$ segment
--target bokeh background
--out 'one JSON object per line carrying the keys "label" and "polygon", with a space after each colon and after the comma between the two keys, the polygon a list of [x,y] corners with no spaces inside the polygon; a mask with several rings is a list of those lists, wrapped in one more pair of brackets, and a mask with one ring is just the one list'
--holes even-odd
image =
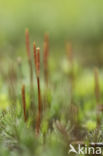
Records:
{"label": "bokeh background", "polygon": [[50,43],[51,53],[54,53],[58,55],[62,55],[65,51],[65,45],[67,41],[72,42],[74,51],[83,64],[89,65],[93,64],[101,66],[103,62],[103,1],[101,0],[54,0],[50,1],[46,0],[14,0],[0,0],[0,57],[6,57],[12,59],[16,56],[23,55],[25,48],[25,28],[29,28],[31,39],[31,48],[33,40],[35,40],[37,44],[42,47],[43,38],[45,32],[48,32],[50,37]]}

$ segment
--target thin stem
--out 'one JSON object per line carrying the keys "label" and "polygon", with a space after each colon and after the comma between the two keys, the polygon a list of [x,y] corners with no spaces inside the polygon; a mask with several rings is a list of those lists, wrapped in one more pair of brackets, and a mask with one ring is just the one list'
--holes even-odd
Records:
{"label": "thin stem", "polygon": [[38,89],[38,109],[39,113],[41,113],[42,107],[41,102],[41,98],[40,85],[40,81],[39,77],[37,77],[37,81]]}
{"label": "thin stem", "polygon": [[27,51],[28,59],[28,60],[32,60],[31,59],[30,46],[29,36],[29,32],[27,28],[25,31],[26,44]]}
{"label": "thin stem", "polygon": [[31,58],[30,45],[29,36],[29,32],[27,28],[25,32],[26,42],[26,46],[28,59],[28,62],[30,70],[30,90],[32,90],[33,86],[33,75],[32,62]]}
{"label": "thin stem", "polygon": [[99,75],[98,77],[99,73],[98,75],[98,69],[96,67],[94,71],[95,85],[95,91],[96,101],[98,105],[100,101],[100,93],[99,80]]}
{"label": "thin stem", "polygon": [[73,61],[73,55],[72,44],[71,43],[67,43],[67,48],[66,46],[67,50],[67,56],[69,61],[72,67]]}
{"label": "thin stem", "polygon": [[27,119],[26,112],[26,105],[25,92],[25,85],[23,85],[22,88],[22,99],[23,107],[24,117],[25,123]]}
{"label": "thin stem", "polygon": [[95,86],[95,94],[97,106],[97,125],[98,129],[100,126],[100,121],[101,123],[100,118],[99,108],[100,104],[100,91],[99,82],[99,78],[98,69],[96,68],[95,67],[94,72]]}
{"label": "thin stem", "polygon": [[44,39],[44,54],[43,58],[44,64],[44,73],[45,83],[47,87],[48,85],[48,62],[49,48],[49,39],[48,34],[45,34]]}
{"label": "thin stem", "polygon": [[42,111],[41,98],[40,85],[40,81],[39,77],[37,77],[37,81],[38,89],[38,110],[37,123],[37,128],[36,126],[37,130],[38,135],[39,134],[40,128],[41,117]]}
{"label": "thin stem", "polygon": [[69,41],[69,44],[68,42],[66,46],[67,50],[67,57],[71,67],[71,72],[69,77],[71,84],[70,82],[71,86],[71,104],[75,103],[73,101],[73,93],[75,85],[75,81],[74,68],[74,59],[73,54],[72,45]]}
{"label": "thin stem", "polygon": [[35,70],[36,68],[36,45],[34,41],[33,46],[34,58]]}
{"label": "thin stem", "polygon": [[[36,66],[36,74],[37,80],[38,94],[38,113],[37,118],[36,129],[38,135],[40,130],[40,126],[42,111],[42,103],[41,96],[40,83],[40,77],[39,79],[40,73],[40,48],[37,48],[35,52],[35,48],[34,51],[34,62]],[[36,52],[37,50],[37,54]]]}

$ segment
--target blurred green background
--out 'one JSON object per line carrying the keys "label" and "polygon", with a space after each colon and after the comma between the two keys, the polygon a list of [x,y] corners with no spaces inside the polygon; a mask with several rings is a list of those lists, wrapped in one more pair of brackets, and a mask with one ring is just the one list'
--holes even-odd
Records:
{"label": "blurred green background", "polygon": [[6,56],[11,58],[14,56],[22,55],[25,49],[25,28],[29,28],[31,39],[31,47],[34,39],[36,43],[42,47],[43,38],[45,32],[48,32],[50,37],[50,47],[52,52],[56,52],[59,54],[65,52],[65,45],[67,41],[73,42],[73,50],[85,65],[91,64],[102,65],[103,60],[102,56],[103,50],[103,0],[62,0],[64,1],[58,0],[54,0],[50,1],[46,0],[9,0],[1,0],[0,3],[0,56]]}

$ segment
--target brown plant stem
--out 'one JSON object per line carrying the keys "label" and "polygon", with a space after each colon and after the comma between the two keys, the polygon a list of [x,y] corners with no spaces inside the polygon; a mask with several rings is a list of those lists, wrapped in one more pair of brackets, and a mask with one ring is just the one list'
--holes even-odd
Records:
{"label": "brown plant stem", "polygon": [[71,43],[67,43],[66,47],[67,49],[67,56],[69,61],[72,66],[73,63],[73,55],[72,44]]}
{"label": "brown plant stem", "polygon": [[30,45],[29,36],[29,32],[27,28],[25,32],[26,43],[26,47],[27,51],[28,61],[30,72],[30,89],[32,93],[33,85],[33,75],[32,62],[31,58]]}
{"label": "brown plant stem", "polygon": [[13,106],[15,106],[15,103],[17,99],[17,88],[16,90],[17,84],[17,79],[18,81],[17,76],[17,74],[13,63],[12,65],[10,65],[8,72],[8,76],[7,74],[8,78],[8,82],[7,80],[8,84],[8,89],[9,97]]}
{"label": "brown plant stem", "polygon": [[100,114],[99,110],[100,102],[100,91],[99,82],[99,78],[98,69],[96,68],[95,67],[94,72],[95,86],[95,94],[97,107],[97,126],[99,129],[100,123]]}
{"label": "brown plant stem", "polygon": [[68,42],[66,46],[67,52],[67,57],[69,64],[70,62],[71,69],[70,73],[69,78],[71,85],[71,89],[70,87],[71,91],[70,90],[71,93],[71,104],[75,103],[73,101],[73,93],[75,85],[75,81],[74,68],[74,59],[73,54],[72,45],[69,41],[69,44]]}
{"label": "brown plant stem", "polygon": [[38,94],[38,112],[36,126],[36,131],[38,135],[40,131],[40,127],[42,112],[42,102],[41,97],[40,82],[40,48],[37,48],[35,51],[35,43],[34,46],[34,61],[36,68],[36,74],[37,80]]}
{"label": "brown plant stem", "polygon": [[36,70],[36,45],[34,41],[33,46],[34,58],[35,72]]}
{"label": "brown plant stem", "polygon": [[44,77],[46,86],[48,87],[48,62],[49,48],[49,39],[48,34],[45,34],[44,39],[44,52],[43,56],[44,70]]}
{"label": "brown plant stem", "polygon": [[98,75],[98,69],[96,67],[94,71],[95,85],[95,93],[97,105],[100,103],[100,93],[99,80],[99,75],[98,77],[99,73]]}
{"label": "brown plant stem", "polygon": [[40,128],[41,117],[42,111],[41,98],[40,85],[40,81],[39,77],[37,77],[37,81],[38,89],[38,110],[37,123],[37,128],[36,126],[37,130],[37,134],[39,134]]}
{"label": "brown plant stem", "polygon": [[[70,86],[70,95],[71,93],[70,98],[70,103],[69,110],[70,114],[69,117],[71,121],[72,124],[76,127],[78,127],[79,126],[78,121],[78,108],[75,104],[73,95],[74,93],[75,86],[75,82],[76,76],[75,78],[74,64],[75,66],[74,61],[74,56],[71,42],[68,42],[66,46],[67,52],[67,58],[71,69],[70,70],[69,76]],[[74,116],[71,114],[74,113]]]}
{"label": "brown plant stem", "polygon": [[43,110],[45,111],[48,105],[47,97],[48,85],[48,70],[49,72],[48,67],[48,63],[49,49],[49,37],[47,33],[45,33],[44,38],[43,52],[43,58],[44,72],[44,76],[45,88],[43,102]]}
{"label": "brown plant stem", "polygon": [[23,107],[24,117],[25,123],[27,119],[26,112],[26,104],[25,91],[25,85],[23,85],[22,88],[22,99]]}
{"label": "brown plant stem", "polygon": [[40,81],[39,77],[37,77],[37,81],[38,89],[38,110],[41,115],[42,106],[41,105],[41,98],[40,85]]}

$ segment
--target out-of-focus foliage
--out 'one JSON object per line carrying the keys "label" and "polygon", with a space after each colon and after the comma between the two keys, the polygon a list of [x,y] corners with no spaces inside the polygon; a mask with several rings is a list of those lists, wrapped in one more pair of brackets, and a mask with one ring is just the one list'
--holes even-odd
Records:
{"label": "out-of-focus foliage", "polygon": [[32,1],[34,0],[21,1],[19,0],[15,2],[12,0],[9,1],[5,0],[0,2],[0,13],[1,17],[0,19],[1,29],[0,31],[2,35],[5,39],[6,37],[13,41],[15,39],[21,40],[23,37],[21,33],[25,28],[26,27],[30,27],[30,29],[32,33],[37,35],[38,34],[44,33],[44,31],[48,31],[52,34],[51,37],[53,36],[58,38],[61,37],[69,37],[74,36],[72,37],[89,38],[93,38],[97,39],[102,36],[101,31],[102,33],[103,19],[103,13],[102,15],[103,10],[102,8],[103,2],[102,0],[98,1],[88,0],[84,1],[80,0],[76,1],[77,0],[69,1],[71,0],[66,1],[66,0],[62,1],[54,0],[50,1],[44,0],[45,1],[37,0]]}
{"label": "out-of-focus foliage", "polygon": [[[85,1],[79,0],[72,0],[74,1],[68,0],[61,1],[55,0],[50,1],[44,0],[45,1],[39,0],[29,0],[23,1],[25,0],[19,1],[21,0],[15,1],[11,0],[9,1],[5,0],[0,2],[0,51],[2,52],[1,56],[5,51],[5,53],[9,52],[9,53],[14,55],[14,53],[23,54],[24,50],[24,31],[27,27],[30,29],[31,39],[36,41],[40,46],[42,43],[42,39],[45,32],[47,32],[50,34],[51,48],[52,52],[57,46],[58,50],[56,51],[64,51],[63,49],[66,42],[69,40],[73,42],[75,51],[83,56],[84,54],[88,57],[82,60],[88,60],[89,63],[93,62],[97,64],[102,64],[102,58],[101,58],[103,47],[102,41],[103,37],[103,10],[102,8],[103,4],[102,0],[96,1],[98,0],[83,0]],[[95,52],[96,56],[92,56]],[[87,52],[90,56],[87,56]]]}

